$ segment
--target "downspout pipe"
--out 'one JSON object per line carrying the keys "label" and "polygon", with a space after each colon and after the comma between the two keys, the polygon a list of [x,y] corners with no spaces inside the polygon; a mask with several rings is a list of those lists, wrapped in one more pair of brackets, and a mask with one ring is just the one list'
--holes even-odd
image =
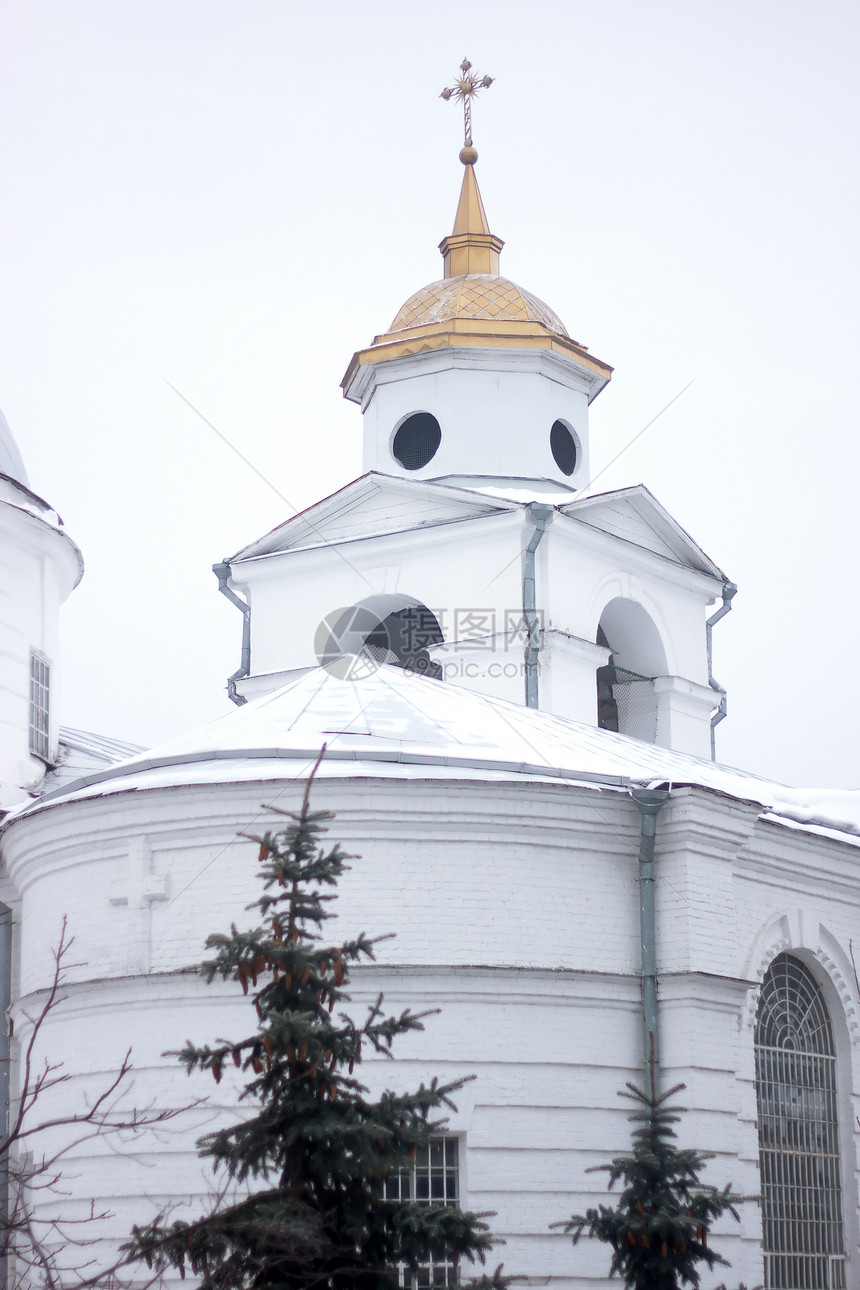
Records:
{"label": "downspout pipe", "polygon": [[524,552],[522,599],[523,603],[523,618],[527,634],[525,654],[525,705],[530,708],[538,709],[538,665],[541,642],[541,631],[536,605],[535,559],[537,550],[554,513],[554,507],[548,504],[530,503],[526,508],[526,516],[533,522],[534,528]]}
{"label": "downspout pipe", "polygon": [[645,1089],[657,1088],[659,1067],[659,1040],[657,986],[657,951],[655,890],[656,880],[655,845],[657,816],[669,798],[669,790],[633,788],[630,795],[640,814],[639,881],[640,911],[642,1056]]}
{"label": "downspout pipe", "polygon": [[[10,1099],[10,1067],[11,1051],[9,1031],[9,1010],[11,1002],[12,910],[0,903],[0,1130],[3,1145],[8,1142]],[[9,1162],[7,1149],[0,1151],[0,1231],[4,1238],[8,1230],[9,1202]],[[8,1251],[0,1245],[0,1286],[5,1288],[8,1283]]]}
{"label": "downspout pipe", "polygon": [[218,579],[218,589],[243,615],[241,658],[240,667],[227,679],[227,692],[230,699],[239,706],[244,705],[248,700],[238,692],[236,682],[250,674],[251,651],[250,646],[250,623],[251,607],[227,585],[231,571],[229,563],[219,563],[212,566],[213,571]]}
{"label": "downspout pipe", "polygon": [[733,599],[739,588],[733,582],[727,581],[723,586],[721,607],[706,621],[707,656],[708,666],[708,683],[720,696],[719,706],[712,716],[710,725],[711,761],[716,760],[715,739],[715,727],[727,716],[727,700],[726,691],[715,678],[712,671],[713,653],[713,627],[731,611]]}

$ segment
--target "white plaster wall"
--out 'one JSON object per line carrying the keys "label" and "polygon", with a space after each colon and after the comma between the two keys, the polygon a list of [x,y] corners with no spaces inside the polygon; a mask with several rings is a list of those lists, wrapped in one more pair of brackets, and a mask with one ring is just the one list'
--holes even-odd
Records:
{"label": "white plaster wall", "polygon": [[[615,1091],[639,1074],[637,812],[625,795],[566,784],[360,778],[322,776],[313,804],[338,811],[330,836],[361,856],[342,883],[336,938],[357,930],[398,935],[379,946],[379,967],[357,978],[359,995],[385,988],[390,1006],[442,1006],[425,1033],[398,1045],[398,1061],[369,1074],[372,1082],[475,1073],[452,1128],[466,1134],[465,1199],[472,1207],[495,1209],[508,1272],[550,1278],[559,1287],[603,1284],[607,1253],[587,1244],[574,1249],[545,1225],[602,1198],[601,1179],[584,1171],[627,1145],[629,1129]],[[264,827],[263,802],[295,807],[302,785],[291,780],[141,792],[51,807],[6,829],[4,847],[8,869],[22,897],[22,1013],[50,978],[50,946],[65,913],[77,939],[69,1000],[47,1030],[46,1046],[63,1054],[75,1079],[68,1096],[94,1089],[133,1041],[139,1093],[174,1105],[195,1091],[159,1053],[184,1041],[240,1032],[248,1026],[248,1006],[183,974],[210,931],[224,929],[256,894],[254,848],[234,834]],[[860,1105],[857,1047],[860,1025],[848,946],[860,915],[860,848],[759,820],[759,808],[699,790],[678,789],[658,819],[658,952],[665,1081],[688,1083],[682,1141],[717,1153],[708,1177],[754,1196],[758,1188],[752,1041],[757,986],[773,955],[787,948],[807,959],[826,991],[837,1034],[845,1148],[845,1207],[851,1251],[857,1246],[855,1113]],[[223,1084],[214,1103],[195,1115],[187,1131],[138,1152],[121,1177],[113,1157],[81,1158],[79,1193],[111,1196],[118,1211],[114,1234],[140,1215],[140,1194],[159,1200],[200,1192],[199,1169],[187,1142],[230,1100]],[[739,1228],[729,1222],[718,1244],[734,1264],[728,1284],[761,1281],[758,1207],[749,1204]]]}
{"label": "white plaster wall", "polygon": [[598,720],[596,678],[596,669],[609,661],[609,650],[554,627],[548,627],[543,630],[539,666],[539,705],[542,710],[596,725]]}
{"label": "white plaster wall", "polygon": [[[251,663],[255,694],[265,692],[264,676],[271,674],[270,689],[283,683],[283,672],[317,665],[314,636],[321,621],[375,593],[411,595],[438,615],[446,643],[436,655],[448,680],[494,697],[524,703],[525,635],[504,630],[522,624],[523,554],[534,527],[524,508],[511,512],[413,529],[397,534],[369,535],[354,541],[249,560],[234,567],[234,582],[251,602]],[[657,742],[704,758],[710,756],[710,715],[718,700],[709,688],[705,628],[706,607],[714,595],[714,580],[636,545],[557,513],[536,551],[536,595],[542,632],[538,705],[545,711],[587,722],[596,722],[596,667],[606,659],[593,643],[604,606],[617,595],[637,602],[651,615],[663,643],[671,684],[661,700]],[[466,625],[474,614],[491,639],[477,640],[482,629]]]}
{"label": "white plaster wall", "polygon": [[30,650],[36,650],[51,663],[50,744],[52,755],[56,754],[58,734],[59,652],[59,608],[79,577],[76,548],[63,534],[31,512],[15,504],[16,486],[6,483],[0,499],[0,809],[6,809],[27,797],[25,789],[37,786],[45,774],[45,764],[29,753],[29,684]]}
{"label": "white plaster wall", "polygon": [[[521,554],[524,531],[522,513],[517,511],[468,522],[459,522],[340,544],[248,561],[235,568],[234,579],[251,602],[251,668],[254,675],[296,667],[318,666],[314,636],[321,620],[376,593],[401,594],[420,600],[439,616],[446,640],[452,640],[460,629],[461,613],[475,609],[491,614],[493,622],[503,623],[507,612],[519,615],[522,607]],[[468,541],[468,559],[463,555]]]}
{"label": "white plaster wall", "polygon": [[[858,1285],[858,1229],[857,1116],[860,1105],[860,1013],[850,947],[860,920],[860,847],[763,821],[756,805],[677,788],[658,820],[658,936],[666,1080],[680,1076],[695,1090],[721,1073],[734,1073],[734,1084],[727,1084],[721,1109],[729,1111],[722,1131],[708,1143],[731,1164],[737,1154],[735,1186],[751,1195],[757,1191],[756,1115],[752,1045],[759,984],[774,956],[786,950],[806,961],[824,991],[830,1011],[839,1058],[837,1072],[843,1152],[843,1194],[847,1249],[851,1256],[846,1285]],[[757,1211],[747,1206],[741,1227],[751,1243],[760,1238]]]}
{"label": "white plaster wall", "polygon": [[656,628],[665,653],[668,680],[658,698],[657,744],[693,755],[710,758],[710,716],[719,699],[708,685],[708,667],[705,625],[707,607],[715,595],[714,580],[644,548],[557,513],[537,552],[537,596],[543,610],[547,656],[540,659],[546,670],[546,684],[541,686],[541,709],[579,720],[596,722],[597,628],[606,605],[616,598],[631,601],[645,609]]}
{"label": "white plaster wall", "polygon": [[705,630],[705,609],[715,596],[715,580],[565,515],[556,515],[538,553],[542,556],[545,592],[541,598],[549,607],[550,626],[594,642],[603,609],[615,596],[634,600],[643,607],[655,623],[666,654],[667,672],[706,685],[708,676]]}
{"label": "white plaster wall", "polygon": [[[377,365],[374,395],[364,409],[364,470],[379,470],[389,474],[430,479],[448,475],[470,475],[548,478],[575,489],[584,486],[589,479],[588,426],[588,385],[572,363],[537,351],[451,349],[422,354],[418,359],[396,360]],[[406,471],[390,451],[395,431],[408,415],[424,411],[436,416],[443,436],[436,456],[418,471]],[[555,463],[550,446],[550,429],[557,418],[567,423],[577,441],[578,459],[573,475],[565,476]]]}
{"label": "white plaster wall", "polygon": [[[407,925],[409,932],[380,947],[380,961],[415,964],[555,967],[589,971],[597,954],[611,972],[632,972],[638,950],[633,916],[637,897],[630,857],[636,855],[636,824],[627,802],[574,789],[560,795],[552,785],[368,778],[319,782],[314,804],[338,811],[337,830],[360,855],[342,882],[338,936],[370,927],[382,933]],[[290,808],[299,800],[299,784],[289,781],[123,794],[44,808],[26,823],[12,823],[3,839],[6,864],[21,898],[22,992],[40,987],[50,969],[50,948],[66,915],[82,965],[75,979],[88,980],[95,962],[102,976],[179,970],[196,961],[206,935],[224,921],[224,909],[242,909],[256,894],[254,849],[236,835],[261,830],[273,817],[260,803]],[[618,910],[617,927],[608,950],[598,923],[603,908]],[[622,815],[608,835],[603,822],[620,810]],[[619,838],[627,838],[627,853],[619,853]]]}

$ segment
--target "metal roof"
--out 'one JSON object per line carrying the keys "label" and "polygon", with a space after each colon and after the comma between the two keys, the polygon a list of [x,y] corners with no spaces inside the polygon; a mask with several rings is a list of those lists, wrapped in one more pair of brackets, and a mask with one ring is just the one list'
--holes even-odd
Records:
{"label": "metal roof", "polygon": [[860,791],[793,789],[746,773],[595,727],[481,695],[450,684],[413,676],[396,667],[380,666],[357,679],[341,679],[319,668],[187,735],[93,773],[44,796],[27,811],[52,802],[119,792],[218,781],[302,777],[324,743],[328,750],[320,772],[344,775],[347,762],[355,773],[455,778],[472,779],[481,777],[572,781],[609,788],[637,784],[693,785],[762,806],[765,814],[860,836]]}

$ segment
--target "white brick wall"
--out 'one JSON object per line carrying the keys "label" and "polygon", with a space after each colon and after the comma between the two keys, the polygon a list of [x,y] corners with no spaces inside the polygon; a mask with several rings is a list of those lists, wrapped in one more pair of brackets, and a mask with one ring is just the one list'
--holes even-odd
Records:
{"label": "white brick wall", "polygon": [[[372,1086],[475,1073],[451,1126],[465,1136],[465,1201],[476,1209],[495,1209],[506,1270],[566,1287],[603,1285],[607,1251],[550,1234],[546,1225],[604,1197],[602,1176],[585,1173],[630,1142],[620,1088],[639,1074],[638,812],[624,794],[557,783],[344,777],[318,781],[313,805],[338,811],[329,836],[359,855],[343,883],[333,940],[357,930],[398,935],[379,946],[379,965],[355,975],[356,1010],[381,987],[391,1009],[441,1007],[424,1032],[399,1042],[396,1061],[364,1068]],[[104,1197],[118,1215],[106,1228],[116,1238],[164,1200],[199,1195],[203,1184],[192,1143],[229,1105],[231,1085],[186,1078],[164,1049],[246,1031],[253,1017],[246,1003],[223,987],[208,987],[181,970],[199,959],[206,934],[227,928],[257,895],[255,849],[234,834],[264,827],[261,801],[296,806],[301,785],[285,781],[166,789],[50,806],[5,832],[6,864],[23,902],[19,941],[23,996],[15,1011],[18,1041],[50,975],[50,948],[65,912],[76,938],[74,984],[45,1035],[46,1051],[62,1055],[74,1080],[57,1095],[69,1103],[97,1089],[132,1044],[136,1069],[134,1100],[179,1105],[201,1092],[216,1098],[156,1141],[135,1145],[128,1161],[100,1151],[82,1154],[73,1186],[81,1197]],[[756,987],[771,955],[786,947],[806,957],[825,989],[839,1045],[850,1249],[856,1249],[856,1156],[852,1100],[858,1103],[857,1018],[848,944],[858,925],[860,848],[759,821],[757,808],[696,789],[677,789],[658,820],[658,920],[662,1043],[666,1082],[687,1082],[682,1141],[716,1153],[708,1175],[753,1196],[759,1190],[751,1039]],[[761,1281],[759,1208],[751,1203],[716,1243],[734,1263],[727,1284]]]}

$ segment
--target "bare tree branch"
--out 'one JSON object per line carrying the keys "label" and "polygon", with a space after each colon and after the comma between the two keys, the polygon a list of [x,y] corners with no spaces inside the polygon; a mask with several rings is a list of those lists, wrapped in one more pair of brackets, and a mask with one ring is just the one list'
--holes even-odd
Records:
{"label": "bare tree branch", "polygon": [[[74,1195],[64,1181],[64,1165],[85,1144],[99,1138],[111,1146],[111,1140],[153,1129],[206,1101],[204,1097],[177,1108],[159,1108],[153,1105],[127,1108],[124,1104],[133,1085],[131,1049],[126,1052],[118,1068],[88,1106],[39,1119],[37,1107],[54,1090],[73,1079],[62,1063],[46,1057],[40,1065],[36,1055],[47,1021],[65,999],[64,987],[71,969],[82,966],[69,960],[75,938],[69,934],[65,917],[57,946],[52,951],[53,969],[49,986],[38,1011],[23,1013],[31,1029],[20,1055],[21,1078],[8,1131],[0,1140],[0,1164],[5,1165],[9,1184],[8,1206],[0,1230],[0,1255],[7,1260],[7,1290],[89,1290],[123,1286],[118,1274],[127,1261],[124,1256],[105,1268],[92,1251],[102,1238],[93,1229],[113,1215],[109,1209],[99,1209],[92,1200],[87,1211],[77,1214],[57,1213],[57,1204]],[[144,1290],[160,1279],[155,1275],[144,1284]]]}

